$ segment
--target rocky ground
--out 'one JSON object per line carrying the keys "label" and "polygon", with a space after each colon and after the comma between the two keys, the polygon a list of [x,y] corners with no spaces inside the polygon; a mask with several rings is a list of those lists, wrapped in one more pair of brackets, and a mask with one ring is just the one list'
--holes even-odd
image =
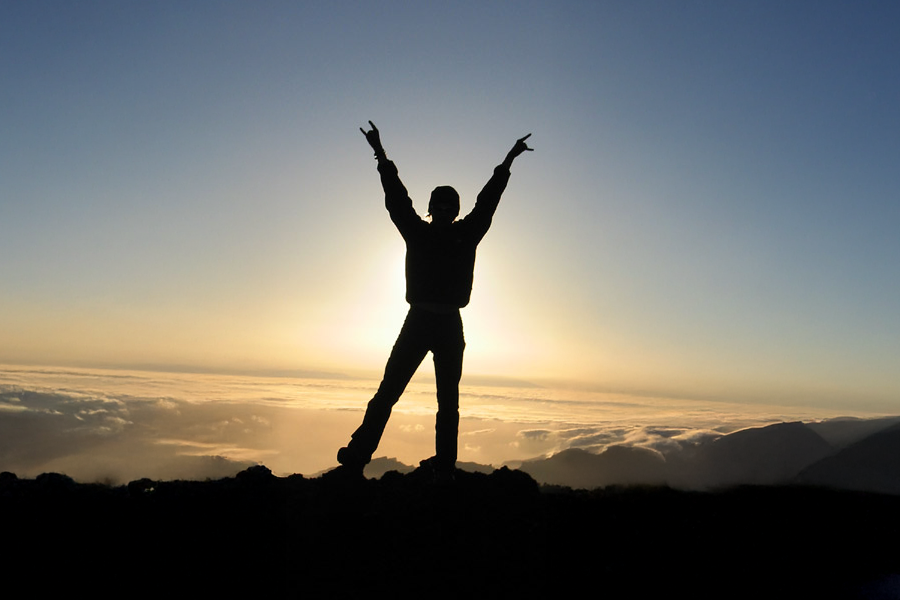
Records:
{"label": "rocky ground", "polygon": [[274,477],[266,467],[254,467],[231,478],[205,482],[140,480],[119,487],[76,483],[62,475],[49,474],[27,481],[8,473],[0,474],[0,509],[4,522],[2,566],[8,581],[21,581],[30,591],[89,591],[95,596],[184,593],[228,596],[251,593],[259,597],[379,597],[560,597],[571,595],[609,598],[684,595],[691,597],[840,598],[896,598],[900,592],[900,500],[898,496],[835,491],[812,487],[743,487],[711,493],[682,492],[662,487],[603,488],[591,492],[538,486],[528,474],[504,468],[490,473],[459,472],[455,482],[437,484],[424,468],[405,474],[390,472],[376,480],[347,480],[336,478]]}

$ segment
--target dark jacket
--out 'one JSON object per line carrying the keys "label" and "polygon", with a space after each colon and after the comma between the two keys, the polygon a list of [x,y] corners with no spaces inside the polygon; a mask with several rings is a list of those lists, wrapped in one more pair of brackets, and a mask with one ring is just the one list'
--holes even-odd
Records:
{"label": "dark jacket", "polygon": [[435,226],[421,218],[415,211],[406,189],[400,180],[397,169],[392,161],[379,160],[378,168],[385,194],[385,206],[406,243],[406,299],[410,304],[429,303],[463,307],[468,304],[472,287],[476,247],[490,227],[494,213],[510,176],[509,171],[502,166],[496,167],[492,176],[477,197],[475,207],[466,217],[444,227]]}

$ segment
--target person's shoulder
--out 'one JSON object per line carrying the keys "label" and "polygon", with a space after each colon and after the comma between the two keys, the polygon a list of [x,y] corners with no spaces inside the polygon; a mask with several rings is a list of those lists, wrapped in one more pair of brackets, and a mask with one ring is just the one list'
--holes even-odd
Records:
{"label": "person's shoulder", "polygon": [[463,240],[477,237],[481,228],[478,223],[479,219],[473,217],[471,212],[464,217],[453,222],[448,228],[449,236],[459,240]]}
{"label": "person's shoulder", "polygon": [[402,235],[407,241],[425,238],[431,236],[431,230],[430,223],[422,218],[419,214],[414,212],[402,223],[397,223]]}

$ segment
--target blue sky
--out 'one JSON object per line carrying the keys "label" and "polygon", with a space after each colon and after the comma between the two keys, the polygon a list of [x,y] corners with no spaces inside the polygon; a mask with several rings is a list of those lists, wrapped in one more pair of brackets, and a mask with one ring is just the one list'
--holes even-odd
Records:
{"label": "blue sky", "polygon": [[379,372],[403,318],[402,243],[384,211],[375,164],[358,128],[373,119],[421,214],[431,188],[448,183],[461,191],[463,212],[517,137],[531,132],[534,151],[519,158],[491,230],[480,247],[472,303],[466,310],[467,373],[577,381],[609,389],[767,401],[890,406],[900,394],[899,168],[900,6],[890,2],[525,2],[514,3],[66,2],[0,2],[0,361],[34,363],[204,365],[253,369],[306,369]]}

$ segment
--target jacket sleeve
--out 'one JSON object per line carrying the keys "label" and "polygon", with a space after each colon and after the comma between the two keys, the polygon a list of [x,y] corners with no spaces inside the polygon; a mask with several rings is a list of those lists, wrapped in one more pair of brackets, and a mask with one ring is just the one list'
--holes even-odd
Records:
{"label": "jacket sleeve", "polygon": [[385,206],[389,213],[391,219],[405,239],[412,228],[422,221],[414,209],[412,202],[404,185],[399,178],[398,170],[393,162],[385,158],[377,163],[385,196]]}
{"label": "jacket sleeve", "polygon": [[499,164],[495,169],[492,176],[477,197],[475,207],[463,220],[476,242],[481,240],[488,230],[492,222],[492,219],[510,177],[510,170]]}

